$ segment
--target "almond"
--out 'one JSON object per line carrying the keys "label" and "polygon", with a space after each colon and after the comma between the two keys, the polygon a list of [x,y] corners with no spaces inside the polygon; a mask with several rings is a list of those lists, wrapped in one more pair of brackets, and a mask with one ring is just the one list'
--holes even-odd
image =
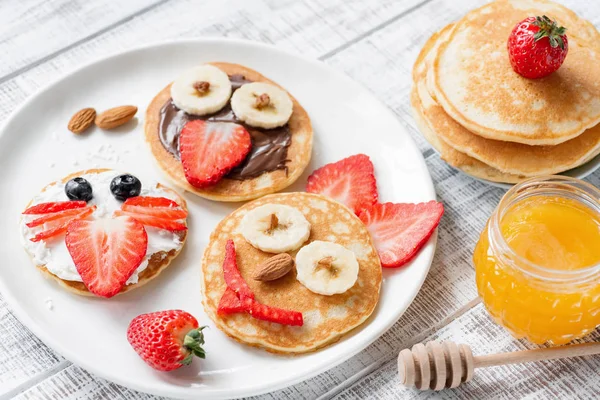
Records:
{"label": "almond", "polygon": [[268,259],[258,267],[253,276],[254,280],[266,282],[278,279],[289,273],[294,265],[294,259],[287,253],[283,253],[274,256]]}
{"label": "almond", "polygon": [[83,132],[89,128],[94,122],[96,115],[95,109],[91,108],[84,108],[79,111],[73,115],[68,124],[68,129],[75,134],[79,134]]}
{"label": "almond", "polygon": [[96,117],[95,122],[97,126],[103,129],[113,129],[122,125],[126,123],[132,119],[137,112],[137,106],[126,105],[128,106],[121,106],[109,109],[103,112]]}

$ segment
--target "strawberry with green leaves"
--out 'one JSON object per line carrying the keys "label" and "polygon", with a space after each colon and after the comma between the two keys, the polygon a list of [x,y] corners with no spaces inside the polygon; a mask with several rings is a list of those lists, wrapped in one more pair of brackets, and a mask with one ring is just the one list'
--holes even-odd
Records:
{"label": "strawberry with green leaves", "polygon": [[568,52],[568,41],[565,33],[566,29],[545,15],[541,17],[529,17],[518,23],[513,29],[509,37],[507,46],[511,65],[515,72],[526,78],[533,79],[545,77],[558,70],[564,61]]}
{"label": "strawberry with green leaves", "polygon": [[139,315],[132,320],[127,331],[127,338],[132,347],[145,362],[155,369],[162,371],[171,371],[190,364],[194,357],[205,358],[204,343],[204,336],[202,330],[206,327],[199,327],[198,321],[190,314],[181,310],[168,310]]}

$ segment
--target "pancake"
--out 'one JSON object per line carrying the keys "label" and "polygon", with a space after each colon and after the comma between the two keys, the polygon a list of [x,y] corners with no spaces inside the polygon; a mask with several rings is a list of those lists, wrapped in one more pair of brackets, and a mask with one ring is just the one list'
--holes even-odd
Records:
{"label": "pancake", "polygon": [[[446,41],[441,43],[433,62],[432,75],[428,82],[435,99],[453,119],[473,133],[489,139],[515,142],[532,145],[555,145],[574,138],[600,122],[600,61],[600,45],[598,32],[591,25],[563,6],[544,0],[516,0],[512,1],[496,1],[469,13],[459,22]],[[515,24],[528,16],[545,14],[567,27],[569,51],[564,63],[559,70],[544,78],[533,80],[524,78],[514,72],[510,64],[506,47],[508,37]]]}
{"label": "pancake", "polygon": [[[504,173],[484,163],[461,152],[456,150],[438,137],[437,131],[431,127],[436,123],[428,118],[420,95],[418,91],[417,85],[421,85],[426,77],[428,59],[434,48],[440,41],[447,37],[454,25],[450,24],[440,31],[433,34],[424,45],[415,62],[412,73],[413,77],[413,86],[411,92],[411,104],[414,118],[418,128],[424,137],[448,164],[474,177],[495,182],[512,183],[517,183],[526,177]],[[430,103],[435,102],[426,92],[426,95]],[[454,123],[456,123],[448,117]]]}
{"label": "pancake", "polygon": [[[600,151],[600,125],[596,125],[575,138],[555,146],[533,146],[517,143],[486,139],[471,132],[451,118],[439,104],[431,97],[427,87],[425,77],[430,71],[437,46],[449,37],[451,30],[449,25],[439,33],[435,35],[427,42],[415,64],[413,75],[414,82],[422,107],[421,111],[430,128],[445,144],[466,155],[476,159],[506,174],[527,177],[556,174],[579,166],[597,155]],[[512,179],[505,182],[516,182]]]}
{"label": "pancake", "polygon": [[[293,102],[293,113],[288,123],[291,133],[291,145],[288,147],[286,169],[279,169],[270,172],[266,172],[255,178],[240,180],[224,178],[214,185],[203,189],[192,186],[186,179],[181,162],[172,154],[165,149],[159,138],[160,110],[171,97],[169,84],[157,94],[148,107],[146,114],[145,127],[145,137],[153,155],[159,166],[172,181],[176,185],[187,191],[208,199],[227,202],[242,201],[248,200],[279,191],[294,183],[302,173],[311,159],[313,136],[313,132],[309,116],[296,99],[289,95]],[[215,62],[211,64],[219,68],[229,75],[241,74],[247,79],[254,82],[266,82],[283,88],[254,70],[237,64]]]}
{"label": "pancake", "polygon": [[453,167],[462,171],[474,177],[490,181],[504,183],[517,183],[527,178],[526,177],[504,173],[478,160],[456,150],[438,138],[437,134],[430,126],[424,111],[415,86],[413,86],[411,93],[411,104],[415,121],[420,131],[425,138],[438,153],[443,160]]}
{"label": "pancake", "polygon": [[[176,233],[181,244],[180,248],[169,251],[158,251],[153,253],[148,260],[148,266],[138,274],[138,279],[137,283],[129,284],[124,286],[119,294],[127,292],[140,287],[157,277],[163,270],[167,268],[170,264],[178,255],[185,244],[187,236],[187,231],[182,231]],[[38,264],[34,263],[43,275],[56,281],[62,287],[74,294],[97,297],[87,289],[83,282],[62,279],[47,269],[46,265]],[[171,198],[175,200],[184,210],[187,210],[187,205],[185,200],[175,191],[157,183],[157,187],[164,191],[169,193]],[[110,171],[110,169],[89,169],[71,174],[60,180],[63,184],[75,177],[87,174],[95,174]],[[42,193],[55,184],[53,182],[42,189]],[[32,206],[31,201],[26,208]],[[64,240],[64,238],[57,238],[57,240]],[[30,253],[30,257],[33,259]]]}
{"label": "pancake", "polygon": [[[381,265],[371,238],[364,224],[345,206],[321,195],[306,193],[286,193],[267,196],[246,204],[222,220],[212,233],[203,257],[201,282],[204,308],[217,327],[234,339],[242,343],[262,348],[274,353],[303,353],[313,351],[339,340],[343,335],[365,322],[373,311],[378,301],[382,277]],[[251,278],[256,267],[273,255],[259,250],[248,243],[238,230],[240,222],[249,210],[268,203],[283,204],[299,209],[311,224],[310,237],[304,245],[316,240],[335,242],[354,252],[359,263],[358,281],[345,293],[329,296],[318,295],[307,289],[296,278],[296,270],[292,271],[282,278],[269,282],[258,282]],[[235,242],[238,267],[259,302],[272,306],[302,312],[305,324],[301,327],[286,326],[257,320],[245,313],[222,316],[217,315],[218,303],[226,288],[223,276],[222,264],[224,259],[225,245],[229,238]],[[289,252],[294,258],[297,251]]]}

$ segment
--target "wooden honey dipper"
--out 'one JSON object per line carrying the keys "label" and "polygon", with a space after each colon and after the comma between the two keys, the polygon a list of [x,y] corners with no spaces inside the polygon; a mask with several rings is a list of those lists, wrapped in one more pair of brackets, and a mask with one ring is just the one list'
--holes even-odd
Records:
{"label": "wooden honey dipper", "polygon": [[398,358],[398,371],[401,383],[408,387],[415,387],[421,390],[440,390],[446,388],[454,388],[472,379],[475,368],[505,365],[589,355],[600,354],[600,343],[589,343],[564,346],[478,356],[474,356],[469,346],[462,344],[458,345],[452,342],[442,342],[431,341],[424,344],[420,343],[415,345],[410,349],[405,349],[400,352]]}

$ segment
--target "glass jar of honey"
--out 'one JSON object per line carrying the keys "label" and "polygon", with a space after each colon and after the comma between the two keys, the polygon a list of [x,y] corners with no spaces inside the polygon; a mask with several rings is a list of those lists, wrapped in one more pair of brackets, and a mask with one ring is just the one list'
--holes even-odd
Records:
{"label": "glass jar of honey", "polygon": [[476,246],[473,257],[479,294],[492,317],[518,338],[525,338],[535,343],[563,344],[585,335],[600,325],[600,190],[581,180],[566,177],[551,176],[542,178],[536,178],[520,183],[507,192],[488,221]]}

